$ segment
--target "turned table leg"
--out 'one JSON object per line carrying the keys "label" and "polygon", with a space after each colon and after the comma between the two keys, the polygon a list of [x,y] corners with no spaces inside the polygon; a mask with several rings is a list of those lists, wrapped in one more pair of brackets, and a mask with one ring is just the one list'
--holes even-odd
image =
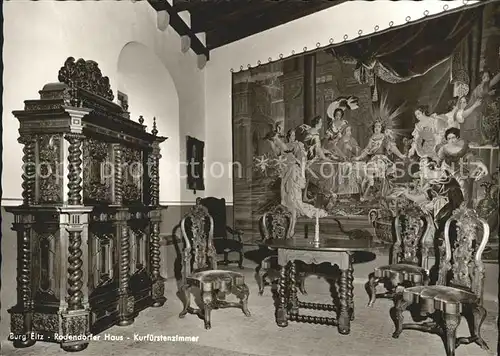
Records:
{"label": "turned table leg", "polygon": [[347,272],[347,276],[348,280],[347,281],[348,289],[347,291],[348,303],[350,318],[351,321],[353,321],[355,317],[354,306],[354,287],[353,283],[354,279],[353,270],[352,255],[349,255],[349,266]]}
{"label": "turned table leg", "polygon": [[280,272],[280,276],[278,288],[278,305],[276,313],[276,322],[278,326],[283,327],[288,326],[288,322],[287,307],[288,302],[286,292],[288,284],[287,278],[288,266],[283,265]]}
{"label": "turned table leg", "polygon": [[339,286],[340,292],[339,290],[340,307],[338,311],[338,329],[339,333],[346,335],[350,333],[350,327],[351,315],[350,311],[352,306],[352,281],[349,277],[349,271],[350,270],[346,269],[341,270],[341,274]]}
{"label": "turned table leg", "polygon": [[292,261],[288,264],[289,268],[288,281],[287,281],[290,288],[289,298],[290,308],[290,313],[293,314],[298,314],[299,312],[299,303],[297,294],[296,271],[296,264],[295,260],[293,261]]}

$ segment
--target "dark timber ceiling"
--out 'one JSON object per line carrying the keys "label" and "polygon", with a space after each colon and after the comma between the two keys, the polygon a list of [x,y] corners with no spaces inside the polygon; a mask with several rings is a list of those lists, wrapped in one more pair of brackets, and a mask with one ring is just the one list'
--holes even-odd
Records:
{"label": "dark timber ceiling", "polygon": [[[207,55],[210,50],[258,33],[319,11],[339,4],[347,0],[173,0],[172,4],[166,0],[147,0],[158,11],[167,10],[170,16],[170,24],[181,36],[186,35],[191,38],[191,48],[198,54],[202,53]],[[190,12],[191,28],[182,22],[178,14],[184,11]],[[193,35],[204,31],[206,35],[206,47]]]}
{"label": "dark timber ceiling", "polygon": [[274,27],[341,3],[343,1],[315,0],[304,1],[299,0],[181,0],[173,0],[173,7],[177,12],[189,10],[191,17],[191,29],[196,32],[206,32],[206,43],[209,50],[213,49]]}

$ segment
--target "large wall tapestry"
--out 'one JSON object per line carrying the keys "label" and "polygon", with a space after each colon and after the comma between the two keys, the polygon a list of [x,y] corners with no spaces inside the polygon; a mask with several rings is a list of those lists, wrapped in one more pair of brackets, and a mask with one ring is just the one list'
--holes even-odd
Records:
{"label": "large wall tapestry", "polygon": [[[417,191],[431,193],[426,203],[438,220],[449,215],[447,211],[464,203],[476,208],[491,225],[493,244],[497,244],[498,218],[498,164],[500,53],[500,5],[489,2],[348,43],[268,64],[233,74],[233,159],[237,163],[233,173],[235,226],[246,232],[246,239],[259,236],[258,218],[272,205],[283,204],[295,214],[295,234],[304,234],[301,221],[319,216],[323,219],[334,219],[340,216],[371,218],[376,223],[395,215],[402,198],[414,197]],[[459,184],[459,190],[454,196],[451,192],[449,181]],[[418,181],[428,189],[417,187]]]}

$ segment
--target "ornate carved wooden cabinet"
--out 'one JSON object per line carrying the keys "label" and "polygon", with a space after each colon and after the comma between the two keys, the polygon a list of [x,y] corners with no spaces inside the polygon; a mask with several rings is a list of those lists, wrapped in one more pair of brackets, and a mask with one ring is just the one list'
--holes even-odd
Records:
{"label": "ornate carved wooden cabinet", "polygon": [[16,347],[29,347],[39,340],[57,342],[67,351],[84,350],[94,335],[114,325],[130,325],[141,310],[151,306],[158,307],[165,303],[164,280],[160,274],[160,250],[159,227],[161,220],[159,201],[159,144],[167,138],[157,136],[156,123],[149,134],[141,116],[138,123],[131,120],[126,109],[112,102],[113,97],[108,78],[103,77],[96,62],[68,58],[59,73],[59,83],[47,84],[40,92],[40,100],[25,100],[25,110],[13,112],[20,122],[19,141],[24,145],[22,186],[23,190],[23,205],[7,209],[16,216],[13,228],[17,233],[18,249],[17,304],[10,309],[12,338]]}

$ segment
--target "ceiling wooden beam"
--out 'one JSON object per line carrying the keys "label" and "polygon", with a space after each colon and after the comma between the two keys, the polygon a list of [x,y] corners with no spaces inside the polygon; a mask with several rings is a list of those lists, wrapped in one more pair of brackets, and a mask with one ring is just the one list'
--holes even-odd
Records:
{"label": "ceiling wooden beam", "polygon": [[188,36],[190,39],[190,47],[196,54],[201,55],[205,55],[208,61],[209,59],[209,51],[207,47],[200,41],[196,35],[197,31],[192,30],[181,18],[178,13],[167,0],[148,0],[149,4],[157,11],[167,11],[170,17],[170,24],[175,31],[181,36]]}
{"label": "ceiling wooden beam", "polygon": [[[321,10],[335,6],[347,0],[337,0],[335,1],[323,1],[319,2],[315,1],[305,2],[300,1],[294,2],[283,2],[275,3],[276,8],[272,11],[264,11],[252,14],[250,21],[245,21],[244,25],[241,24],[242,20],[239,16],[227,19],[224,27],[219,26],[211,28],[206,28],[207,47],[213,49],[244,38],[252,35],[286,23]],[[281,3],[283,6],[279,7]]]}
{"label": "ceiling wooden beam", "polygon": [[252,2],[266,1],[268,0],[173,0],[173,4],[172,6],[175,10],[179,12],[184,11],[194,11],[198,12],[211,11],[216,10],[217,12],[226,10],[226,8],[231,8],[239,6],[243,6]]}
{"label": "ceiling wooden beam", "polygon": [[284,3],[284,0],[259,0],[261,1],[243,0],[245,1],[226,2],[227,5],[216,4],[204,7],[206,9],[196,9],[191,11],[193,22],[192,21],[193,29],[197,32],[207,32],[226,27],[226,29],[230,31],[229,25],[233,24],[237,24],[241,25],[242,22],[252,21],[255,14],[270,12],[274,10],[278,11],[279,5]]}
{"label": "ceiling wooden beam", "polygon": [[[147,0],[157,11],[166,10],[170,16],[170,25],[182,36],[189,36],[192,49],[198,54],[204,54],[208,56],[210,50],[272,28],[313,13],[344,2],[348,0],[175,0],[171,1],[163,0]],[[190,25],[186,25],[178,15],[183,11],[188,11],[190,15]],[[204,44],[197,38],[196,33],[206,33],[206,40]]]}

